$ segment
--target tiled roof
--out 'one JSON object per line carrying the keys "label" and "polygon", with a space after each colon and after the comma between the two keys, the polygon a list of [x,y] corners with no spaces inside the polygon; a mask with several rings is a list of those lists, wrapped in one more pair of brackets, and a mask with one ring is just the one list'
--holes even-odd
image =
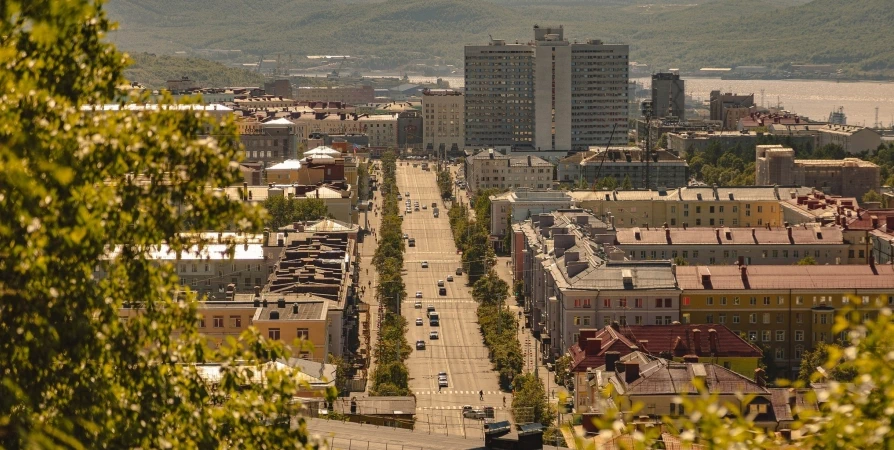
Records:
{"label": "tiled roof", "polygon": [[[677,279],[681,288],[685,291],[696,290],[721,290],[802,289],[894,289],[894,266],[890,265],[829,265],[800,266],[796,265],[754,265],[745,267],[745,277],[739,266],[687,266],[677,267]],[[710,282],[707,287],[703,282],[703,275],[708,275]]]}
{"label": "tiled roof", "polygon": [[708,363],[686,363],[672,362],[662,359],[657,359],[640,368],[640,377],[628,383],[619,377],[613,377],[612,381],[627,395],[652,395],[693,394],[699,392],[692,381],[698,378],[703,378],[707,392],[714,394],[769,394],[767,389],[759,385],[754,381],[721,366]]}
{"label": "tiled roof", "polygon": [[[760,358],[761,351],[722,324],[674,324],[672,325],[634,325],[620,326],[617,330],[610,326],[599,329],[580,329],[580,341],[569,348],[573,360],[572,370],[576,372],[585,372],[587,368],[595,368],[605,364],[605,353],[609,351],[617,351],[623,356],[637,350],[643,351],[656,356],[663,352],[669,352],[675,357],[682,357],[686,355],[729,357],[751,357]],[[602,345],[600,349],[587,348],[582,352],[580,342],[585,342],[589,338],[600,338]],[[712,346],[710,332],[713,328],[716,333],[716,343]]]}
{"label": "tiled roof", "polygon": [[648,229],[636,228],[628,228],[618,229],[616,239],[618,245],[640,245],[644,244],[661,245],[681,245],[685,244],[696,245],[755,245],[778,244],[805,245],[828,244],[844,244],[842,229],[835,227],[827,227],[819,228],[811,226],[797,226],[792,228],[791,240],[787,229],[777,227],[773,229],[759,228],[750,229],[746,228],[669,228],[670,234],[669,238],[665,229],[659,228]]}

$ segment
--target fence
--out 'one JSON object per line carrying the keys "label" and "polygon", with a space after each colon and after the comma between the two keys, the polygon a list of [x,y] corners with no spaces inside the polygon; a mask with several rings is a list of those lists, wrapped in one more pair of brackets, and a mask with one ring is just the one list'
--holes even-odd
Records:
{"label": "fence", "polygon": [[433,447],[413,446],[397,444],[392,444],[366,441],[366,440],[335,437],[324,439],[330,450],[427,450],[441,447]]}

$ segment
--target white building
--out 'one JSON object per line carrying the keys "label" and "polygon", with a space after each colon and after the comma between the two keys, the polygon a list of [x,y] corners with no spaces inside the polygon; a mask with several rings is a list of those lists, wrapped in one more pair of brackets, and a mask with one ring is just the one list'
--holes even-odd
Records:
{"label": "white building", "polygon": [[492,149],[488,149],[466,158],[465,176],[470,190],[475,191],[488,188],[505,189],[512,189],[525,188],[543,190],[553,186],[553,165],[537,156],[506,156]]}
{"label": "white building", "polygon": [[369,147],[392,148],[397,148],[398,142],[398,115],[385,114],[383,115],[377,115],[361,116],[358,120],[361,125],[361,132],[369,137]]}
{"label": "white building", "polygon": [[451,89],[427,89],[423,91],[422,102],[423,124],[423,148],[429,152],[433,151],[442,152],[459,152],[464,148],[465,134],[464,111],[464,97],[461,92]]}
{"label": "white building", "polygon": [[502,40],[491,40],[487,46],[465,46],[466,145],[472,147],[492,147],[497,146],[530,147],[543,151],[563,151],[584,150],[593,145],[624,144],[627,140],[628,64],[629,46],[619,44],[606,44],[598,40],[588,40],[584,43],[571,43],[563,38],[563,27],[542,27],[534,25],[534,42],[509,44]]}

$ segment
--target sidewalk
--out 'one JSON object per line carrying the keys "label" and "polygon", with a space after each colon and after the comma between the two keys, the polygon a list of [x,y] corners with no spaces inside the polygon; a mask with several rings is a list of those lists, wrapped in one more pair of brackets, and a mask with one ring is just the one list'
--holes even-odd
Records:
{"label": "sidewalk", "polygon": [[[368,347],[363,334],[363,327],[361,331],[361,349],[365,349],[369,362],[366,376],[368,380],[374,368],[372,353],[377,341],[378,327],[378,321],[380,316],[379,307],[375,297],[375,289],[378,275],[372,262],[377,246],[378,232],[381,221],[382,196],[380,190],[369,193],[373,196],[374,210],[366,214],[370,230],[375,230],[377,234],[367,234],[359,245],[360,262],[358,291],[365,290],[361,295],[361,301],[368,305],[369,325],[370,329]],[[361,229],[366,229],[364,214],[360,214],[358,221]],[[361,318],[361,328],[365,324],[365,318]],[[367,391],[370,386],[367,382]],[[381,176],[379,171],[376,175]]]}

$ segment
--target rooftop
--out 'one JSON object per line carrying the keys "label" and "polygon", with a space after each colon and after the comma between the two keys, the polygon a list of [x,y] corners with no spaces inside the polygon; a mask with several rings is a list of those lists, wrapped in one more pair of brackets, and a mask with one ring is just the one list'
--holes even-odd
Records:
{"label": "rooftop", "polygon": [[809,266],[787,265],[756,265],[739,267],[734,266],[685,266],[677,267],[677,279],[681,288],[688,291],[709,290],[757,290],[780,289],[810,289],[814,290],[833,289],[894,289],[894,265],[815,265]]}
{"label": "rooftop", "polygon": [[644,229],[640,228],[626,228],[618,229],[616,237],[616,244],[621,245],[764,245],[772,244],[811,245],[823,244],[828,245],[844,243],[842,229],[835,227],[820,227],[804,225],[792,227],[790,236],[788,229],[777,227],[769,230],[765,227],[757,228],[662,228]]}

